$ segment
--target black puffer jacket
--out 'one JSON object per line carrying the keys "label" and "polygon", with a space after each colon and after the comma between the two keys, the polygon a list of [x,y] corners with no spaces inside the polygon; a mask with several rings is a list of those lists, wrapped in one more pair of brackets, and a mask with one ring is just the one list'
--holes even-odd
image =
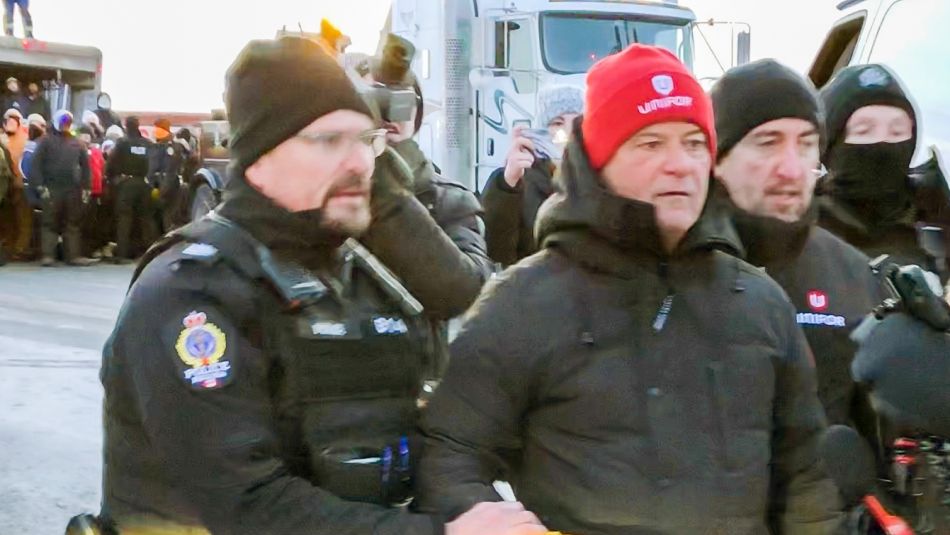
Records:
{"label": "black puffer jacket", "polygon": [[821,196],[820,201],[820,225],[850,244],[858,248],[871,258],[884,254],[890,254],[895,261],[901,264],[916,264],[927,268],[929,260],[926,252],[919,246],[912,208],[908,210],[906,216],[895,222],[881,227],[865,220],[853,208],[828,196]]}
{"label": "black puffer jacket", "polygon": [[448,319],[462,314],[470,306],[493,271],[493,264],[487,255],[481,219],[482,211],[477,198],[461,185],[448,182],[439,177],[413,140],[401,143],[397,150],[389,149],[377,160],[373,183],[373,223],[360,240],[402,280],[406,287],[423,305],[430,316],[437,319]]}
{"label": "black puffer jacket", "polygon": [[508,185],[504,178],[504,167],[492,173],[482,194],[482,201],[485,208],[486,238],[489,256],[495,261],[505,266],[513,265],[520,260],[537,252],[539,248],[534,233],[537,214],[544,201],[554,193],[554,185],[552,179],[553,164],[548,160],[536,160],[534,165],[526,171],[521,181],[513,188]]}
{"label": "black puffer jacket", "polygon": [[75,137],[54,131],[49,135],[44,136],[36,147],[31,165],[31,184],[35,187],[46,187],[50,189],[59,191],[85,189],[90,189],[90,170],[87,151]]}
{"label": "black puffer jacket", "polygon": [[869,258],[855,248],[816,225],[817,211],[816,205],[797,223],[788,223],[772,218],[754,216],[737,208],[729,201],[724,189],[716,185],[713,194],[713,202],[722,202],[733,215],[733,220],[746,252],[745,260],[756,266],[762,267],[786,292],[797,310],[796,319],[804,332],[815,357],[818,381],[818,392],[830,424],[856,425],[867,437],[876,436],[875,419],[865,394],[859,391],[851,377],[850,367],[858,346],[849,338],[852,332],[881,299],[880,285],[869,268]]}
{"label": "black puffer jacket", "polygon": [[744,534],[828,534],[838,523],[836,490],[817,468],[816,443],[826,423],[815,390],[814,364],[784,292],[759,270],[719,249],[736,253],[739,246],[727,219],[708,211],[672,256],[661,252],[653,207],[606,193],[588,163],[579,138],[569,144],[558,184],[561,189],[542,210],[538,232],[544,248],[489,284],[453,345],[450,368],[423,421],[428,440],[419,489],[424,508],[456,515],[478,501],[499,499],[490,483],[500,477],[513,483],[517,497],[551,529],[586,535],[713,533]]}

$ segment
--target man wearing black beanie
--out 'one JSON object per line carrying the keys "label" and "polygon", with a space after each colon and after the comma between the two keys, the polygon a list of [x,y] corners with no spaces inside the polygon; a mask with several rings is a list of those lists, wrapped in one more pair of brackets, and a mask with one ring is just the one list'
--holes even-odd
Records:
{"label": "man wearing black beanie", "polygon": [[353,239],[370,225],[370,176],[386,142],[369,109],[339,65],[314,43],[297,37],[249,43],[228,71],[226,100],[232,131],[230,180],[218,211],[169,235],[142,259],[113,334],[104,349],[102,369],[105,432],[102,525],[120,533],[150,532],[157,528],[188,529],[188,533],[273,534],[531,534],[545,531],[536,518],[517,504],[482,504],[447,524],[439,517],[411,514],[402,505],[411,500],[413,468],[420,454],[415,432],[419,398],[431,359],[425,348],[423,308],[377,259]]}
{"label": "man wearing black beanie", "polygon": [[875,422],[865,396],[856,389],[849,370],[856,348],[848,336],[877,302],[878,288],[864,254],[817,226],[817,207],[813,199],[824,132],[824,114],[812,84],[790,69],[772,60],[762,60],[729,71],[711,90],[719,142],[715,175],[719,184],[719,206],[731,211],[749,262],[765,269],[785,290],[798,311],[797,320],[807,338],[816,361],[819,395],[831,424],[855,424],[867,436],[873,436]]}
{"label": "man wearing black beanie", "polygon": [[940,275],[945,282],[948,275],[946,253],[942,250],[927,250],[921,245],[927,243],[925,235],[919,235],[918,228],[927,216],[917,206],[909,169],[917,144],[917,116],[914,106],[896,74],[884,65],[871,64],[849,67],[841,71],[820,93],[828,114],[829,144],[823,159],[830,172],[821,203],[820,224],[873,258],[886,253],[900,264],[915,264]]}

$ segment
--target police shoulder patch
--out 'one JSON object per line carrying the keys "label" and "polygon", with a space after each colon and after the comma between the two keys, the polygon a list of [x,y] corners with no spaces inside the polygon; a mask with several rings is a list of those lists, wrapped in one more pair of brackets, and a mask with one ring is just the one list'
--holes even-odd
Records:
{"label": "police shoulder patch", "polygon": [[207,313],[193,311],[182,320],[183,328],[176,341],[175,348],[177,355],[183,364],[181,379],[197,390],[205,390],[219,388],[229,383],[233,374],[231,362],[223,358],[227,351],[227,336],[217,325],[208,321]]}

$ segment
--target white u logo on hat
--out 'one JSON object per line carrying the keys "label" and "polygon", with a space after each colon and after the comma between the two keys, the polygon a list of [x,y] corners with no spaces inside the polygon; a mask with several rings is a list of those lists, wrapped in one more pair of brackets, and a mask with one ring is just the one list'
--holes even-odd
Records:
{"label": "white u logo on hat", "polygon": [[660,94],[666,96],[673,92],[674,86],[671,76],[667,75],[657,75],[653,77],[652,82],[653,88]]}

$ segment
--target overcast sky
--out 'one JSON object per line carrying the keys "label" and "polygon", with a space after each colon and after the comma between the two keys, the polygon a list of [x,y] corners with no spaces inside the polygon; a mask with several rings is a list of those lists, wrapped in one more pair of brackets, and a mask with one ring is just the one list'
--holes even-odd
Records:
{"label": "overcast sky", "polygon": [[[188,111],[202,112],[221,105],[224,71],[246,42],[255,38],[272,38],[280,27],[296,28],[300,23],[306,31],[316,31],[321,17],[328,17],[353,38],[352,51],[373,52],[391,0],[159,0],[32,0],[31,5],[37,39],[97,46],[104,55],[103,88],[112,95],[115,109],[123,110]],[[806,70],[829,26],[836,19],[835,0],[680,0],[681,4],[691,7],[701,20],[711,18],[752,23],[752,58],[775,57],[800,70]],[[702,62],[696,66],[701,75],[716,75],[715,65]]]}

